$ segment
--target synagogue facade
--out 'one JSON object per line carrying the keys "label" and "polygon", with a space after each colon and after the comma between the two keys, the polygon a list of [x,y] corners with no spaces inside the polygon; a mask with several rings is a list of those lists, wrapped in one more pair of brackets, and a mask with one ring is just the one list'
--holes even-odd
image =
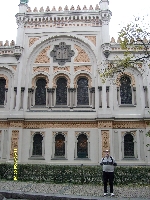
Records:
{"label": "synagogue facade", "polygon": [[118,73],[111,79],[103,83],[99,75],[99,70],[105,69],[107,60],[114,60],[116,55],[122,55],[123,51],[121,50],[119,42],[109,36],[109,24],[112,14],[109,8],[109,4],[108,0],[101,0],[99,5],[87,7],[69,7],[50,8],[48,5],[45,10],[43,7],[38,10],[36,7],[32,10],[29,6],[30,2],[21,0],[19,7],[19,11],[16,15],[16,21],[18,26],[16,42],[12,41],[0,42],[0,162],[13,163],[13,157],[14,149],[18,150],[18,163],[28,163],[76,165],[82,164],[87,165],[98,165],[103,155],[103,151],[108,149],[119,165],[150,165],[150,152],[146,146],[150,142],[150,138],[145,135],[150,129],[150,117],[149,113],[150,99],[150,70],[147,64],[141,63],[133,68],[128,68],[122,73]]}

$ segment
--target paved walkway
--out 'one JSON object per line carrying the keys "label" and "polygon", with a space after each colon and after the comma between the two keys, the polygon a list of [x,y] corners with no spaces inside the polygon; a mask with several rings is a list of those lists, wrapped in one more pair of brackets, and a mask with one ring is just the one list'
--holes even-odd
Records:
{"label": "paved walkway", "polygon": [[16,198],[20,199],[24,199],[45,200],[50,199],[54,200],[57,199],[62,200],[60,199],[67,200],[71,199],[78,200],[85,199],[106,200],[110,199],[109,200],[113,198],[113,200],[125,200],[129,199],[136,200],[150,200],[150,186],[138,186],[140,187],[134,186],[135,187],[130,186],[126,186],[122,187],[114,186],[114,189],[115,197],[110,197],[110,195],[106,197],[103,197],[103,186],[87,185],[81,185],[63,184],[59,184],[37,183],[28,182],[8,181],[0,181],[0,193],[1,193],[8,199],[16,199]]}

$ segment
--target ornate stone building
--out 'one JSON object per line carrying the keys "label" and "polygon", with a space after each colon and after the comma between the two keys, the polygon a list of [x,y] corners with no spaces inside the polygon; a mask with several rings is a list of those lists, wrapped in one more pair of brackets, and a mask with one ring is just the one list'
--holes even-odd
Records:
{"label": "ornate stone building", "polygon": [[133,69],[128,69],[122,74],[115,75],[114,79],[102,83],[98,73],[99,69],[105,68],[105,64],[108,60],[113,60],[116,54],[123,54],[119,44],[112,38],[110,42],[109,33],[109,22],[111,17],[111,13],[108,7],[108,0],[101,0],[99,4],[94,9],[93,6],[81,8],[67,7],[56,10],[55,7],[37,10],[37,7],[33,10],[27,6],[28,1],[21,1],[19,7],[19,12],[16,16],[18,27],[16,43],[12,42],[0,43],[0,162],[13,162],[13,152],[16,147],[18,150],[18,163],[66,164],[74,164],[97,165],[102,156],[105,149],[110,149],[112,155],[120,165],[146,165],[150,164],[150,153],[145,145],[150,141],[145,135],[150,129],[149,117],[150,94],[149,90],[150,80],[149,67],[141,63]]}

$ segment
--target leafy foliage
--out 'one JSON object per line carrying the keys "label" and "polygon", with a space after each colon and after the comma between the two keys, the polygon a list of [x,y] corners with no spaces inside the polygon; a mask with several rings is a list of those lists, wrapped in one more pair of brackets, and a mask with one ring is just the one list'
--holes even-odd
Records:
{"label": "leafy foliage", "polygon": [[[79,166],[55,165],[40,165],[18,164],[18,181],[26,181],[54,183],[58,184],[59,183],[85,184],[102,184],[102,167],[100,166],[82,166],[84,165]],[[134,167],[127,166],[125,167],[116,167],[115,172],[115,179],[114,181],[115,185],[128,185],[132,184],[137,185],[150,185],[150,181],[149,177],[150,173],[150,166]],[[13,165],[9,164],[0,164],[0,179],[3,180],[13,180]]]}
{"label": "leafy foliage", "polygon": [[119,55],[119,54],[115,56],[113,61],[111,60],[107,60],[105,64],[106,67],[105,67],[104,71],[99,70],[100,77],[102,80],[102,82],[105,82],[107,78],[110,78],[114,76],[114,74],[119,73],[123,73],[127,68],[131,68],[135,67],[136,68],[138,64],[145,63],[150,66],[149,62],[150,60],[150,34],[148,31],[149,26],[147,23],[147,27],[144,23],[144,17],[142,20],[139,18],[135,18],[135,20],[124,27],[121,30],[118,34],[118,39],[122,52],[123,53]]}

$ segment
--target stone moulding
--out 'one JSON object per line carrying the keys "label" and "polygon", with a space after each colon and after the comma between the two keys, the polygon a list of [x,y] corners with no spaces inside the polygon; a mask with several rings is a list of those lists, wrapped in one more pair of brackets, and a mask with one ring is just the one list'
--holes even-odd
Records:
{"label": "stone moulding", "polygon": [[37,128],[41,129],[46,128],[89,128],[108,129],[145,129],[146,127],[150,127],[150,121],[115,121],[107,120],[85,121],[62,121],[35,121],[29,120],[31,121],[19,120],[13,120],[9,121],[0,121],[0,128],[23,128],[21,129]]}

